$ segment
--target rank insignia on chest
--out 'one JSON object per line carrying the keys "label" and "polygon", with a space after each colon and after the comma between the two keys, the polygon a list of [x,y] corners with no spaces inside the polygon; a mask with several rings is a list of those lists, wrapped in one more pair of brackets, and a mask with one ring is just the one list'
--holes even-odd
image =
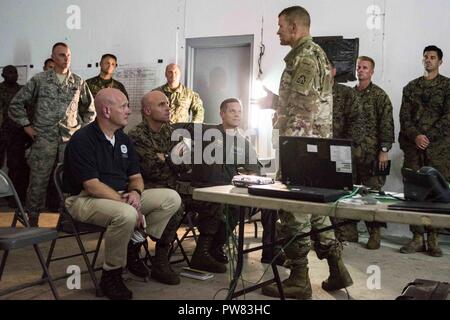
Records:
{"label": "rank insignia on chest", "polygon": [[306,80],[304,75],[301,75],[297,80],[296,82],[301,85],[303,85],[305,83],[305,79]]}

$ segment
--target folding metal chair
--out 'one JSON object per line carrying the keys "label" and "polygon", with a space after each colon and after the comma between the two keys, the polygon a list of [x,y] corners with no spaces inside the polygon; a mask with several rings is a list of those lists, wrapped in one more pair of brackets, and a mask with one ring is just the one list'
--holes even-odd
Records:
{"label": "folding metal chair", "polygon": [[[59,299],[59,295],[53,281],[54,281],[50,274],[38,244],[44,242],[53,240],[57,238],[57,231],[46,228],[31,228],[28,219],[27,215],[24,211],[23,207],[15,189],[11,181],[5,173],[0,170],[0,198],[12,196],[16,202],[17,206],[11,227],[0,227],[0,250],[4,251],[0,266],[0,281],[3,274],[9,252],[11,250],[33,246],[43,270],[43,276],[41,280],[26,284],[19,285],[0,292],[0,295],[4,295],[36,284],[40,284],[44,280],[48,282],[55,299]],[[16,228],[18,221],[22,223],[25,228]]]}
{"label": "folding metal chair", "polygon": [[[72,218],[65,205],[65,196],[62,188],[63,164],[58,164],[54,172],[54,181],[60,202],[59,214],[59,218],[57,223],[56,230],[60,233],[58,237],[52,241],[49,253],[47,258],[46,265],[48,268],[52,261],[55,261],[67,259],[79,256],[82,256],[84,260],[96,291],[96,296],[102,296],[101,292],[95,272],[101,269],[100,267],[96,268],[95,266],[104,233],[107,228],[87,223],[79,222]],[[58,239],[70,238],[75,237],[79,249],[78,253],[56,257],[53,257],[54,250]],[[86,251],[85,247],[81,238],[81,235],[94,234],[99,232],[99,238],[98,238],[95,250]],[[88,254],[93,254],[94,254],[92,261],[90,261]],[[58,278],[58,279],[68,277],[65,275]]]}

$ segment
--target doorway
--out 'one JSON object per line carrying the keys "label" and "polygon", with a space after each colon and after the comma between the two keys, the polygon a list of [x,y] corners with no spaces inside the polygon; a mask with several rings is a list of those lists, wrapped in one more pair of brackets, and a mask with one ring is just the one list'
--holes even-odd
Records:
{"label": "doorway", "polygon": [[219,106],[224,99],[232,97],[238,98],[242,101],[243,109],[243,114],[241,126],[244,130],[248,127],[249,121],[248,116],[249,112],[250,84],[252,77],[253,35],[243,35],[241,36],[211,37],[186,39],[187,54],[186,61],[186,84],[199,94],[203,102],[205,113],[204,123],[220,123]]}

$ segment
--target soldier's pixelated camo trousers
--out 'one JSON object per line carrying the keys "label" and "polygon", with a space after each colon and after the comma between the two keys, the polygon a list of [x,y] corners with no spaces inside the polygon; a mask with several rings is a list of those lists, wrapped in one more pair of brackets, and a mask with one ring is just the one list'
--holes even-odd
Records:
{"label": "soldier's pixelated camo trousers", "polygon": [[64,153],[64,149],[66,144],[61,141],[61,136],[53,137],[38,135],[30,150],[30,152],[27,157],[27,161],[30,168],[30,181],[27,193],[27,197],[26,204],[29,209],[35,212],[41,212],[45,207],[45,202],[48,184],[55,162],[62,162]]}
{"label": "soldier's pixelated camo trousers", "polygon": [[[331,222],[328,216],[314,216],[310,214],[305,214],[293,213],[281,210],[280,209],[279,214],[281,222],[280,232],[279,236],[284,239],[286,244],[293,236],[310,232],[312,230],[316,230],[331,226]],[[316,253],[319,259],[325,259],[330,255],[340,255],[340,243],[338,242],[335,237],[333,229],[316,234],[312,236]],[[290,260],[301,260],[306,259],[311,247],[311,241],[309,236],[292,241],[285,249],[286,255]]]}

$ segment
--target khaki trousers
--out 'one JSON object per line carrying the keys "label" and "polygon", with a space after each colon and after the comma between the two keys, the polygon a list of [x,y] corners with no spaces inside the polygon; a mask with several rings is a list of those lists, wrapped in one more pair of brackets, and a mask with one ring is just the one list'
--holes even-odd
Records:
{"label": "khaki trousers", "polygon": [[[66,199],[66,206],[69,212],[75,220],[82,222],[89,223],[107,228],[104,236],[105,242],[105,249],[104,270],[110,270],[126,266],[127,258],[127,247],[137,223],[137,212],[135,208],[128,204],[112,200],[96,198],[87,195],[86,191],[82,191],[79,195],[70,197]],[[180,197],[176,191],[169,189],[148,189],[143,191],[141,199],[141,212],[145,216],[147,227],[147,233],[153,237],[159,239],[171,217],[175,214],[181,205],[181,201]]]}

